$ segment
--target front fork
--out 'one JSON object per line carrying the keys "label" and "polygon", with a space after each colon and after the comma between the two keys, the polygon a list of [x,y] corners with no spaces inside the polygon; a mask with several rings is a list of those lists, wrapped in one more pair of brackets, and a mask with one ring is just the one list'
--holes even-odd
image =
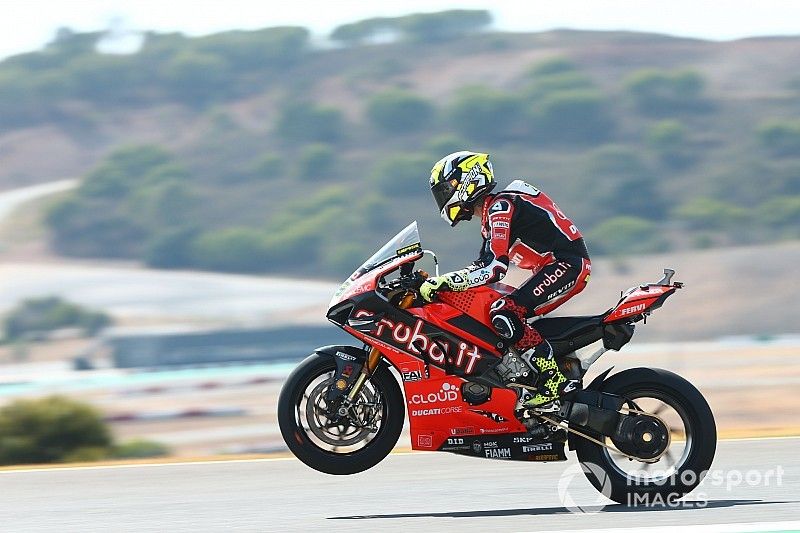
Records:
{"label": "front fork", "polygon": [[[371,347],[370,351],[368,355],[367,362],[362,368],[362,370],[356,380],[347,396],[347,404],[351,403],[355,399],[364,383],[373,373],[380,361],[381,357],[380,351],[375,347]],[[401,309],[405,309],[411,306],[415,298],[415,294],[411,291],[407,291],[402,298],[398,306]]]}

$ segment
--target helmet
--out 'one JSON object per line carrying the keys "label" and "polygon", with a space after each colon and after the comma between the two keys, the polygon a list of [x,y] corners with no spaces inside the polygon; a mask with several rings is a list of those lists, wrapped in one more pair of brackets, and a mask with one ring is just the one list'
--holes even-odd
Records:
{"label": "helmet", "polygon": [[488,154],[465,151],[461,151],[450,154],[438,161],[432,168],[430,180],[431,190],[440,212],[442,218],[454,227],[460,220],[471,220],[477,201],[490,192],[496,185],[493,174],[492,166]]}

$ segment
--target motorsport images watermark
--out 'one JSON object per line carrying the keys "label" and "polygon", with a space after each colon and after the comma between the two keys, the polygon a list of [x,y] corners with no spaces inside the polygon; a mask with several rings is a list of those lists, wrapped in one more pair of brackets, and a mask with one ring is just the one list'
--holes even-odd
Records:
{"label": "motorsport images watermark", "polygon": [[[711,487],[722,488],[727,492],[741,486],[753,487],[760,486],[782,486],[785,470],[778,464],[773,468],[765,470],[714,469],[701,472],[683,470],[679,473],[673,470],[657,471],[640,470],[627,472],[626,483],[629,488],[626,502],[628,506],[670,508],[702,508],[707,506],[709,501],[707,490]],[[612,490],[612,482],[605,470],[594,463],[581,463],[572,465],[565,469],[558,482],[558,495],[565,508],[574,513],[595,513],[603,510],[608,503]],[[599,494],[595,493],[594,499],[583,497],[585,487],[584,474],[589,474],[600,482]],[[704,482],[701,486],[685,495],[687,488],[696,486],[700,481]],[[578,504],[573,494],[581,496]],[[674,488],[673,492],[666,488]]]}

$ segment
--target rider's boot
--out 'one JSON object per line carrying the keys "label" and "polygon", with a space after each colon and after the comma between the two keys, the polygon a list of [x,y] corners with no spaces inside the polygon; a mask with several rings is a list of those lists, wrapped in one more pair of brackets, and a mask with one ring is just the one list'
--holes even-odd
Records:
{"label": "rider's boot", "polygon": [[538,372],[538,377],[532,397],[523,403],[523,407],[529,408],[542,412],[558,411],[561,405],[558,400],[571,396],[581,388],[581,381],[567,378],[559,366],[553,354],[552,345],[545,339],[522,354],[522,359]]}

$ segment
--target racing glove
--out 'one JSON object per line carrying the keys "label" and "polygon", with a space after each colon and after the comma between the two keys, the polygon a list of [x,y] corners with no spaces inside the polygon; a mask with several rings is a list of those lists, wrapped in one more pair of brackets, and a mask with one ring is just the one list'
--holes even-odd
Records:
{"label": "racing glove", "polygon": [[468,289],[469,285],[467,275],[469,271],[466,268],[465,270],[448,273],[443,275],[429,278],[421,285],[419,290],[420,294],[425,301],[431,302],[439,291],[463,291]]}

